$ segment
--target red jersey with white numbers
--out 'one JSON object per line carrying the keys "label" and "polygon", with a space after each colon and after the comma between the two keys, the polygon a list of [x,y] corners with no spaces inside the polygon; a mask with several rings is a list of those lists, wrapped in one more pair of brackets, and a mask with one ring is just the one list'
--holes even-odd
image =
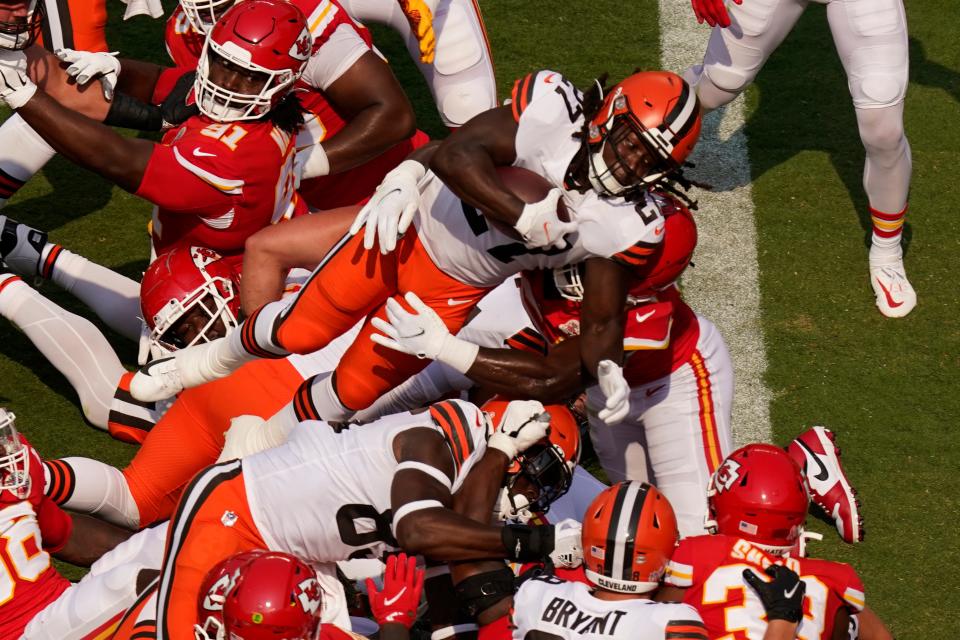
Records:
{"label": "red jersey with white numbers", "polygon": [[154,203],[153,238],[157,254],[179,246],[206,246],[228,257],[241,254],[247,237],[268,225],[304,212],[306,207],[295,192],[293,166],[294,145],[293,137],[267,121],[217,123],[201,115],[192,117],[178,127],[167,132],[160,144],[156,144],[136,194]]}
{"label": "red jersey with white numbers", "polygon": [[[335,0],[293,0],[294,4],[303,11],[313,38],[313,53],[303,75],[295,85],[302,105],[309,114],[306,125],[313,142],[319,142],[333,135],[345,126],[346,116],[338,112],[328,101],[323,91],[353,62],[349,58],[360,50],[350,44],[351,36],[355,36],[354,46],[361,42],[368,51],[372,45],[372,38],[368,29],[353,21],[341,5]],[[179,5],[166,23],[165,34],[165,43],[168,54],[176,66],[196,68],[205,39],[191,24]],[[329,58],[335,58],[345,64],[332,64]]]}
{"label": "red jersey with white numbers", "polygon": [[42,460],[21,434],[20,439],[29,449],[28,461],[29,486],[16,493],[6,490],[0,492],[0,638],[19,638],[30,620],[68,588],[71,584],[52,567],[49,552],[58,550],[65,545],[72,531],[72,519],[44,494],[44,474]]}
{"label": "red jersey with white numbers", "polygon": [[707,626],[710,638],[724,637],[733,640],[762,640],[766,628],[765,611],[755,591],[745,583],[741,573],[748,568],[765,578],[764,569],[774,562],[782,563],[799,575],[806,585],[803,607],[804,616],[796,633],[807,640],[824,640],[831,639],[835,617],[843,606],[853,613],[861,611],[864,605],[863,585],[855,570],[847,564],[808,558],[779,558],[769,554],[745,540],[723,535],[704,535],[686,538],[681,541],[667,569],[665,583],[687,589],[683,600],[697,609]]}

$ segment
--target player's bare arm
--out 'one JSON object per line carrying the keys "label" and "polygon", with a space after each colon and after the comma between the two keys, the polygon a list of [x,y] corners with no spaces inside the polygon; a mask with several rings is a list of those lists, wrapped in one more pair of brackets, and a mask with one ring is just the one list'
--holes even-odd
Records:
{"label": "player's bare arm", "polygon": [[328,160],[330,173],[337,173],[359,165],[373,158],[395,144],[411,136],[415,129],[415,117],[409,100],[387,64],[375,54],[368,51],[361,56],[347,71],[328,87],[325,93],[329,100],[349,121],[343,129],[323,143],[323,148]]}
{"label": "player's bare arm", "polygon": [[333,246],[347,231],[359,208],[354,206],[321,212],[266,227],[246,239],[243,261],[244,277],[241,281],[241,298],[243,311],[248,315],[265,304],[279,299],[283,293],[286,274],[292,268],[314,269]]}
{"label": "player's bare arm", "polygon": [[515,141],[518,126],[509,106],[495,108],[477,115],[440,144],[431,158],[430,167],[456,195],[485,214],[512,227],[521,216],[525,203],[508,189],[497,174],[496,167],[511,165],[516,158]]}
{"label": "player's bare arm", "polygon": [[622,361],[626,298],[630,277],[626,269],[610,260],[595,258],[586,261],[584,280],[584,297],[581,313],[580,355],[585,374],[591,378],[596,377],[599,363],[604,360],[610,360],[619,365]]}
{"label": "player's bare arm", "polygon": [[496,349],[481,347],[475,361],[466,374],[471,380],[495,393],[533,399],[545,403],[560,402],[582,391],[584,384],[579,365],[580,341],[579,337],[572,337],[552,347],[546,356],[532,352],[513,349]]}
{"label": "player's bare arm", "polygon": [[91,170],[130,192],[135,192],[140,186],[154,147],[154,142],[122,136],[109,127],[82,114],[65,107],[47,93],[38,89],[32,98],[18,110],[22,118],[59,153],[75,163]]}
{"label": "player's bare arm", "polygon": [[131,536],[133,532],[86,515],[72,514],[73,527],[70,537],[64,547],[53,555],[58,559],[79,566],[88,567],[106,553]]}
{"label": "player's bare arm", "polygon": [[51,97],[65,107],[101,122],[109,112],[110,104],[105,98],[97,82],[93,85],[78,85],[66,72],[67,65],[63,64],[54,54],[37,45],[32,45],[22,53],[26,55],[28,75],[33,82]]}

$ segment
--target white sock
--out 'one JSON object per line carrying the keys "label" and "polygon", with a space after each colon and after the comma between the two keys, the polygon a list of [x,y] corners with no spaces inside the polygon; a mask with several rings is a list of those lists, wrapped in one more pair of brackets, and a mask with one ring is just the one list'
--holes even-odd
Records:
{"label": "white sock", "polygon": [[106,429],[111,403],[121,377],[126,371],[103,334],[86,319],[66,311],[47,299],[16,276],[0,276],[0,314],[18,327],[57,370],[65,376],[79,396],[83,412],[89,422],[101,429]]}
{"label": "white sock", "polygon": [[[92,310],[112,329],[132,341],[139,341],[141,332],[139,293],[140,289],[139,283],[114,271],[67,250],[61,250],[52,266],[51,280],[59,286],[79,299]],[[59,246],[51,243],[47,247]],[[44,254],[49,250],[45,247]]]}
{"label": "white sock", "polygon": [[139,529],[139,510],[121,471],[100,461],[81,457],[70,457],[57,460],[48,461],[44,464],[46,485],[44,492],[61,506],[71,510],[95,516],[119,526],[131,529]]}
{"label": "white sock", "polygon": [[43,168],[56,153],[18,114],[13,114],[0,127],[0,208],[7,202],[26,181]]}

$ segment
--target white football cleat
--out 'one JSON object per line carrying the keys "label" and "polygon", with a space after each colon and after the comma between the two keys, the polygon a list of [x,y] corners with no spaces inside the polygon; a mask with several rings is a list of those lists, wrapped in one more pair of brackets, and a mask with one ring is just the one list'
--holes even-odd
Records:
{"label": "white football cleat", "polygon": [[906,277],[902,259],[897,259],[885,264],[871,261],[869,270],[871,282],[876,298],[877,307],[885,317],[904,317],[916,306],[917,300],[916,292]]}
{"label": "white football cleat", "polygon": [[43,232],[16,221],[6,216],[0,215],[0,257],[14,273],[26,278],[31,278],[40,275],[41,271],[42,252],[47,242],[47,234]]}
{"label": "white football cleat", "polygon": [[184,388],[176,356],[172,356],[154,361],[141,368],[134,376],[130,383],[130,393],[135,399],[145,402],[154,402],[173,397],[185,389]]}

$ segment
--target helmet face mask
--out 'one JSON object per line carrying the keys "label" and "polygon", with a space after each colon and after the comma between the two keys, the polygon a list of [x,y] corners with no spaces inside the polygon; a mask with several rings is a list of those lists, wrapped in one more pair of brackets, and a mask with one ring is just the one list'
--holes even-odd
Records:
{"label": "helmet face mask", "polygon": [[217,21],[223,14],[228,9],[235,4],[238,0],[180,0],[180,5],[192,26],[199,32],[205,34],[209,32]]}
{"label": "helmet face mask", "polygon": [[249,0],[230,7],[208,33],[199,59],[194,87],[197,105],[202,115],[219,122],[229,122],[261,119],[277,106],[300,76],[312,52],[313,42],[305,19],[297,6],[276,0]]}
{"label": "helmet face mask", "polygon": [[[32,45],[40,34],[41,26],[45,13],[43,2],[39,0],[29,0],[25,3],[27,7],[27,13],[23,16],[10,16],[5,20],[0,21],[0,49],[13,50],[22,50]],[[12,13],[13,9],[5,9],[4,10]]]}
{"label": "helmet face mask", "polygon": [[17,498],[25,499],[30,491],[29,454],[28,449],[20,439],[15,425],[16,417],[13,413],[0,407],[0,491],[11,491]]}
{"label": "helmet face mask", "polygon": [[176,248],[160,256],[148,267],[141,284],[141,306],[142,316],[150,330],[149,341],[154,355],[168,354],[179,349],[226,336],[239,325],[240,304],[239,295],[239,279],[233,268],[217,253],[207,248],[194,246],[187,248]]}
{"label": "helmet face mask", "polygon": [[694,146],[699,135],[701,122],[699,103],[693,90],[681,77],[669,72],[641,72],[632,75],[620,82],[604,100],[599,111],[588,124],[588,175],[592,188],[603,197],[628,197],[640,190],[649,189],[679,170]]}

